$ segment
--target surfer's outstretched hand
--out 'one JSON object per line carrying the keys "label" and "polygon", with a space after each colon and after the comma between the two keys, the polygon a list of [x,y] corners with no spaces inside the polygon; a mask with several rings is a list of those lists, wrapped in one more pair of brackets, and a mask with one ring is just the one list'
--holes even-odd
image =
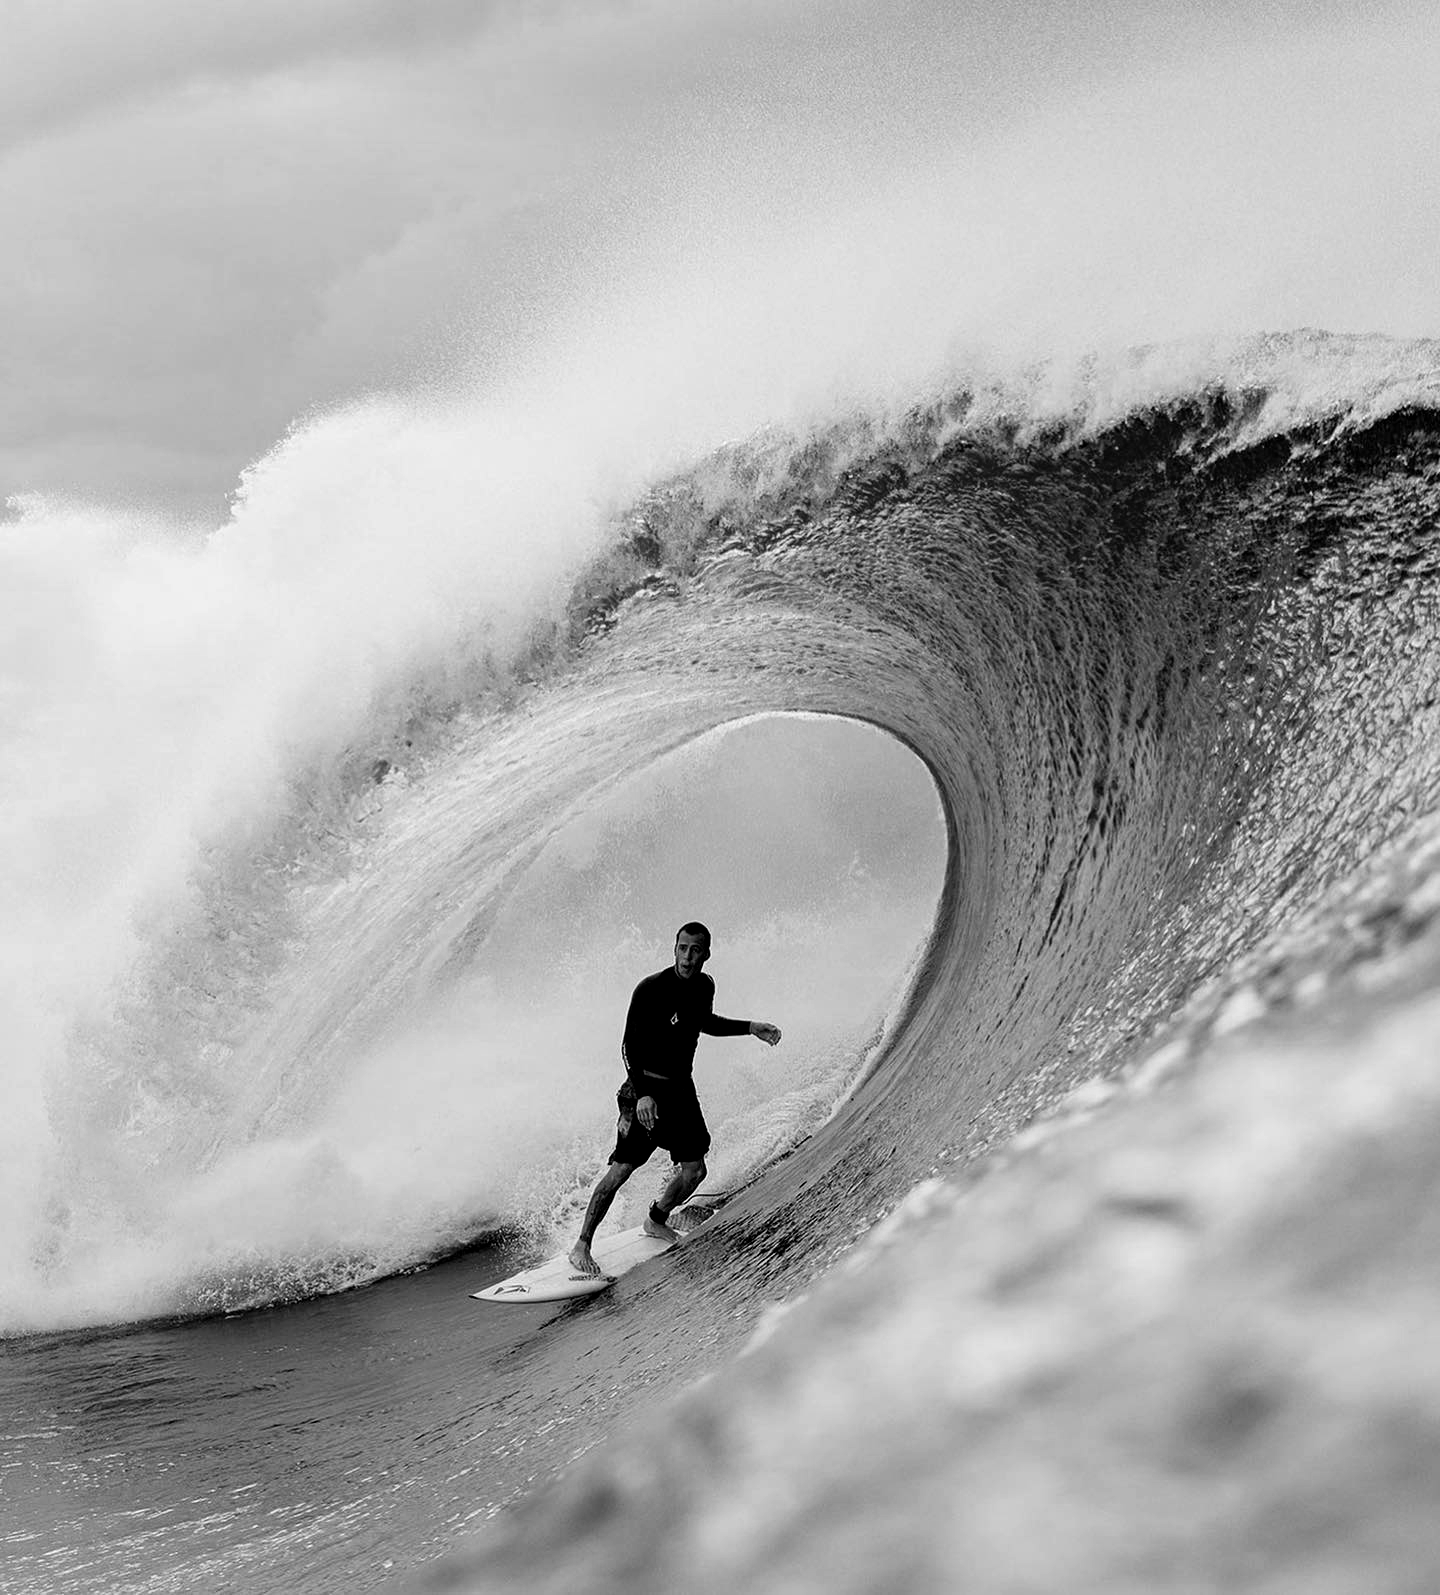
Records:
{"label": "surfer's outstretched hand", "polygon": [[760,1039],[770,1046],[777,1045],[781,1038],[781,1032],[778,1027],[763,1021],[751,1021],[749,1025],[750,1034]]}

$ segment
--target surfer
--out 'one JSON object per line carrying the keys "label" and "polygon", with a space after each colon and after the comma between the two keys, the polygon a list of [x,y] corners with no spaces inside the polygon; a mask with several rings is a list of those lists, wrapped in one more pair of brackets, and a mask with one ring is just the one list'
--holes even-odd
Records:
{"label": "surfer", "polygon": [[700,1033],[715,1036],[753,1035],[773,1047],[782,1037],[778,1028],[766,1022],[726,1018],[713,1013],[714,981],[702,968],[710,956],[711,934],[703,924],[690,921],[677,932],[673,964],[641,981],[631,998],[621,1047],[628,1077],[617,1093],[619,1116],[616,1146],[590,1199],[582,1228],[568,1259],[578,1273],[598,1276],[601,1271],[590,1250],[594,1234],[623,1184],[661,1145],[670,1153],[675,1169],[642,1226],[647,1234],[674,1242],[681,1238],[668,1222],[671,1212],[693,1194],[707,1174],[704,1157],[711,1143],[693,1082],[693,1061]]}

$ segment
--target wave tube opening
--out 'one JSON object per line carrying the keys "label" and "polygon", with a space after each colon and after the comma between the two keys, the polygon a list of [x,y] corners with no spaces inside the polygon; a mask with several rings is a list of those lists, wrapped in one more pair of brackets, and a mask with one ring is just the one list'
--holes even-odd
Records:
{"label": "wave tube opening", "polygon": [[[345,1288],[420,1265],[497,1231],[544,1246],[572,1226],[610,1147],[625,1009],[635,983],[668,962],[677,926],[697,917],[712,927],[718,1012],[774,1020],[786,1036],[777,1050],[748,1039],[702,1040],[696,1075],[715,1142],[707,1191],[732,1190],[808,1136],[884,1047],[933,923],[946,866],[946,831],[934,782],[912,751],[875,727],[833,716],[761,715],[699,731],[658,757],[608,758],[611,774],[564,801],[544,795],[547,750],[570,779],[595,726],[568,724],[554,746],[520,762],[519,793],[485,791],[499,760],[488,742],[388,800],[385,841],[310,914],[303,944],[242,1043],[141,1122],[95,1123],[125,1101],[122,1081],[70,1113],[74,1164],[58,1168],[38,1270],[12,1293],[10,1332],[238,1310]],[[645,1201],[666,1171],[659,1158],[627,1189],[614,1217]],[[83,1156],[104,1135],[110,1148],[103,1162]]]}
{"label": "wave tube opening", "polygon": [[[714,1139],[707,1192],[731,1190],[810,1134],[880,1051],[894,1024],[934,919],[946,864],[946,835],[936,788],[920,760],[897,740],[871,726],[833,716],[764,715],[720,726],[624,779],[553,833],[499,904],[485,906],[483,936],[457,972],[452,953],[435,1000],[418,1023],[377,1051],[344,1085],[327,1120],[333,1135],[389,1147],[397,1086],[423,1107],[421,1148],[428,1169],[453,1159],[455,1187],[471,1206],[555,1241],[572,1226],[609,1148],[615,1090],[623,1076],[619,1043],[630,993],[641,978],[668,964],[678,925],[699,918],[712,930],[717,1012],[779,1023],[785,1040],[774,1050],[745,1039],[702,1039],[695,1073]],[[649,1187],[669,1172],[659,1158],[623,1192],[611,1223],[649,1200]]]}

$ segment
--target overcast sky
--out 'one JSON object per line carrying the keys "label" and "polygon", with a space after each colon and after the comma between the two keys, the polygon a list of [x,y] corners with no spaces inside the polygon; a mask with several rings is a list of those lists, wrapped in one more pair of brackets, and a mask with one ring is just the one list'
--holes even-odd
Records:
{"label": "overcast sky", "polygon": [[658,345],[684,342],[701,370],[744,349],[756,424],[801,366],[812,389],[861,377],[904,380],[947,340],[1156,336],[1306,322],[1347,330],[1440,332],[1440,36],[1432,5],[1154,5],[1151,0],[997,0],[632,0],[0,0],[0,488],[217,516],[240,471],[302,416],[367,391],[482,390],[542,346],[563,369],[566,340],[606,339],[617,383],[641,382]]}

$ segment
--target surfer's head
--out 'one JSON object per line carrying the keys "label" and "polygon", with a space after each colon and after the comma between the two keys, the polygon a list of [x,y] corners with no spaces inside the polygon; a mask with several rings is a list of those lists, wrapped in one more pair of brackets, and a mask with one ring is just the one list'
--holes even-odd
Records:
{"label": "surfer's head", "polygon": [[710,955],[710,933],[707,927],[699,922],[689,922],[678,931],[675,946],[675,971],[680,978],[687,979],[700,970]]}

